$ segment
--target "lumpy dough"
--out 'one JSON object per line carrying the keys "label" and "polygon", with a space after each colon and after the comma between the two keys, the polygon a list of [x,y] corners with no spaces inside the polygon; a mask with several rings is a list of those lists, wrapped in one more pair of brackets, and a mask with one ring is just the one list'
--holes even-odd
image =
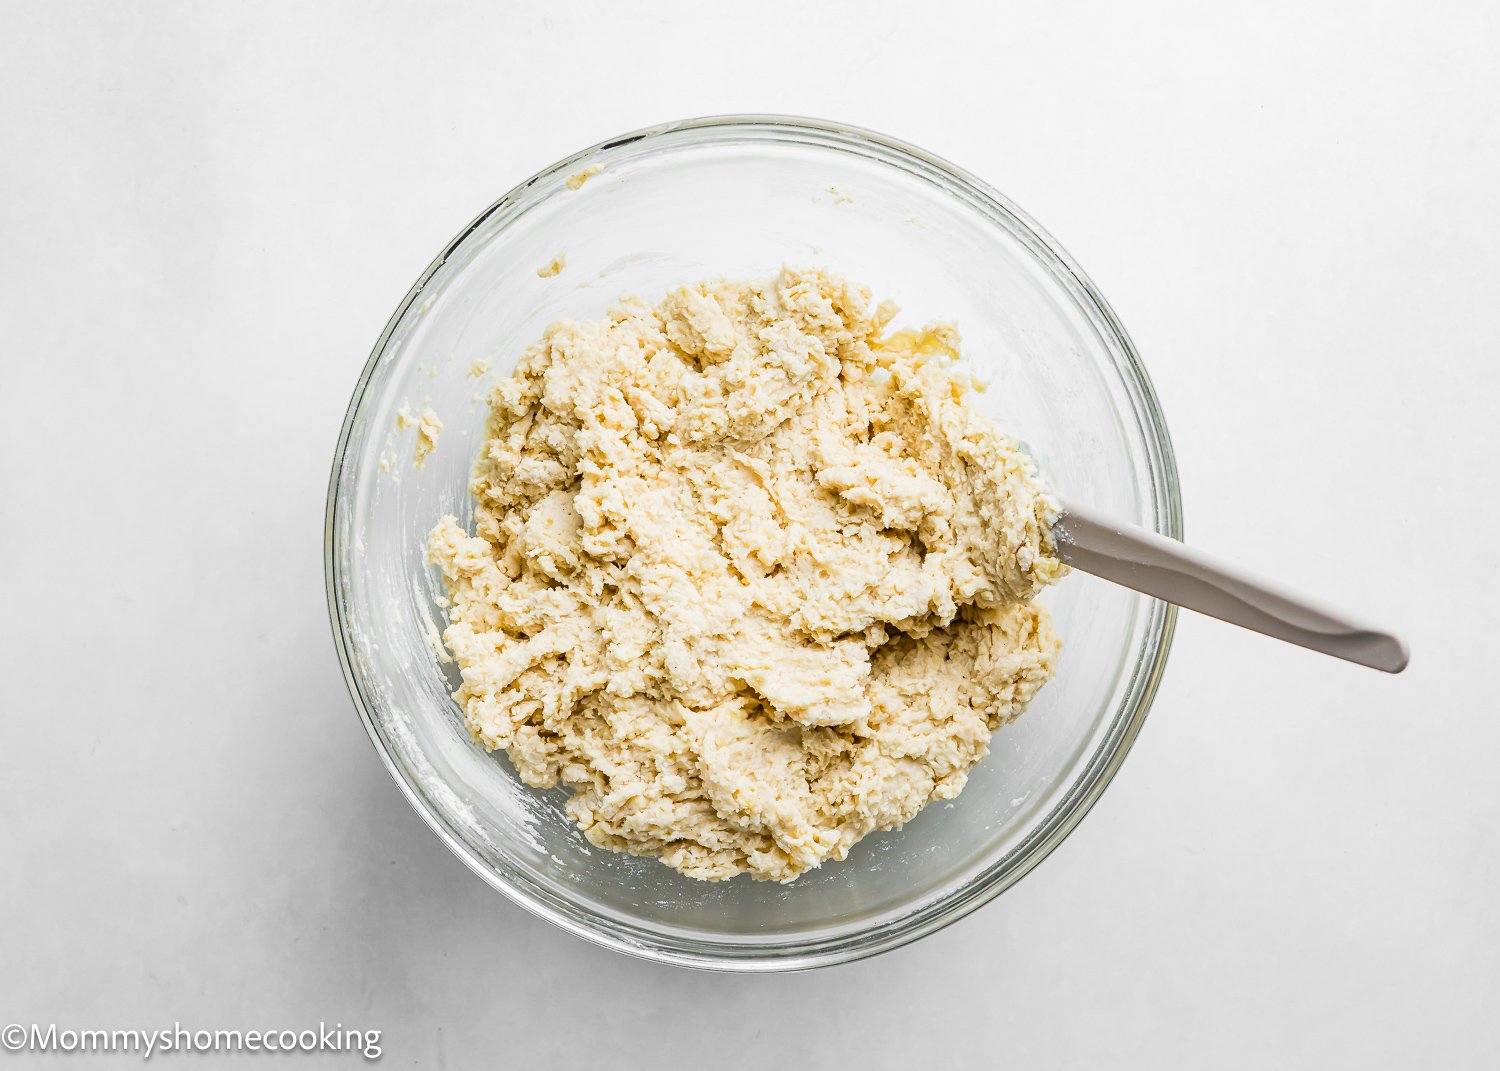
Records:
{"label": "lumpy dough", "polygon": [[491,394],[488,437],[474,471],[475,534],[444,517],[428,541],[452,599],[445,641],[463,672],[457,697],[472,735],[488,749],[503,749],[528,786],[571,788],[567,812],[594,845],[651,856],[694,878],[791,879],[829,859],[841,859],[869,831],[900,827],[932,800],[956,797],[997,729],[1020,714],[1053,672],[1060,644],[1035,594],[1063,573],[1048,531],[1057,513],[1027,458],[971,404],[972,383],[952,371],[958,337],[952,327],[884,334],[895,308],[871,305],[868,292],[828,273],[787,270],[770,283],[712,282],[677,289],[658,306],[629,298],[598,322],[556,322]]}

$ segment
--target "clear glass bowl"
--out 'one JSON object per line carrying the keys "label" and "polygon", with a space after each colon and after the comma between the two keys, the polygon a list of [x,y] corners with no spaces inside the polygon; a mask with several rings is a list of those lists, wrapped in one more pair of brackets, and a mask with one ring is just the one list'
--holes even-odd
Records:
{"label": "clear glass bowl", "polygon": [[[1057,493],[1177,538],[1181,527],[1175,467],[1163,418],[1144,370],[1108,305],[1067,255],[1016,207],[974,177],[909,145],[859,129],[784,117],[726,117],[675,123],[615,138],[563,160],[518,186],[467,227],[425,271],[387,325],[355,389],[338,444],[327,506],[326,579],[332,624],[351,693],[380,754],[415,808],[454,852],[491,885],[527,909],[580,936],[623,951],[683,965],[749,971],[803,968],[873,955],[931,932],[995,897],[1036,865],[1081,819],[1114,774],[1140,728],[1162,672],[1175,617],[1171,607],[1076,573],[1046,594],[1065,644],[1058,675],[1020,720],[1000,731],[959,799],[932,805],[901,830],[868,836],[848,857],[789,883],[693,881],[657,862],[591,847],[562,813],[562,792],[538,793],[520,784],[503,754],[487,754],[470,740],[453,699],[456,668],[440,656],[442,582],[425,557],[426,531],[446,512],[471,520],[467,479],[484,431],[486,383],[469,375],[477,358],[502,374],[554,318],[596,318],[625,293],[656,299],[673,286],[710,277],[768,277],[785,263],[827,266],[902,304],[896,326],[942,320],[959,324],[968,363],[992,385],[979,399],[1001,428],[1023,440]],[[421,470],[413,466],[414,431],[398,431],[398,410],[430,403],[446,425],[437,448]],[[567,266],[550,278],[537,271],[561,253]],[[566,180],[595,165],[601,169],[575,190]]]}

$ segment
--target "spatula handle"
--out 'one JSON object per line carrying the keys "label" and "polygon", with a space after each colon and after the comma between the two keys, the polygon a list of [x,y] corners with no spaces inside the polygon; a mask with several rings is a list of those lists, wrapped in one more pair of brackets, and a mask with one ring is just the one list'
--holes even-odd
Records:
{"label": "spatula handle", "polygon": [[1310,599],[1270,579],[1259,577],[1179,542],[1103,516],[1086,507],[1066,503],[1053,531],[1062,560],[1075,568],[1172,603],[1310,649],[1395,674],[1408,666],[1408,647],[1400,637]]}

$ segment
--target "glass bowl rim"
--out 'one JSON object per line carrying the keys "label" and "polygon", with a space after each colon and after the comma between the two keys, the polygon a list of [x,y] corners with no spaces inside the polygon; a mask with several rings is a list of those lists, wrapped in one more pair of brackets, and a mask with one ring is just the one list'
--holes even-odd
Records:
{"label": "glass bowl rim", "polygon": [[778,942],[749,944],[665,935],[606,917],[533,885],[524,875],[499,872],[477,857],[408,774],[379,729],[364,696],[339,595],[342,566],[337,553],[337,508],[350,438],[368,386],[397,328],[429,281],[474,232],[504,213],[497,236],[527,205],[527,193],[540,185],[543,199],[557,192],[548,181],[570,173],[598,154],[636,144],[689,145],[736,137],[789,142],[853,153],[900,169],[967,199],[1019,238],[1055,281],[1069,291],[1109,347],[1130,395],[1135,426],[1147,446],[1154,530],[1173,539],[1182,539],[1182,508],[1174,452],[1161,408],[1149,377],[1125,329],[1096,287],[1064,249],[1023,210],[976,176],[909,143],[853,125],[787,115],[741,114],[702,117],[660,124],[610,138],[573,153],[522,181],[483,211],[444,247],[413,285],[386,324],[358,378],[337,440],[325,508],[324,573],[331,628],[349,693],[380,759],[412,807],[455,855],[490,886],[527,911],[593,943],[645,959],[701,969],[738,972],[792,971],[852,961],[895,949],[961,919],[1013,886],[1058,846],[1092,808],[1119,769],[1141,729],[1160,683],[1175,629],[1177,607],[1149,599],[1145,633],[1121,702],[1106,734],[1064,796],[1018,845],[964,884],[917,910],[864,930],[809,940],[792,935]]}

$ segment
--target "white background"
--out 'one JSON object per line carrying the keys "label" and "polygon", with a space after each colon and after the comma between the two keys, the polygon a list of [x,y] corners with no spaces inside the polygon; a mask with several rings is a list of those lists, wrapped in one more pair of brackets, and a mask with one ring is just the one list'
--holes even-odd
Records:
{"label": "white background", "polygon": [[[301,1027],[322,1020],[384,1030],[387,1065],[443,1067],[741,1066],[960,1067],[1493,1067],[1500,1058],[1500,791],[1497,393],[1500,389],[1500,9],[1493,4],[1290,4],[572,3],[5,4],[0,20],[0,643],[0,1021],[85,1026]],[[1283,576],[1406,630],[1415,656],[1407,674],[1390,679],[1186,615],[1155,710],[1122,774],[1077,832],[1019,887],[951,929],[869,962],[793,976],[729,977],[659,967],[595,948],[526,915],[466,872],[410,810],[378,761],[347,697],[325,618],[321,549],[326,473],[351,387],[387,317],[431,257],[473,215],[535,169],[603,137],[669,118],[775,110],[839,119],[907,138],[985,177],[1039,219],[1090,272],[1134,336],[1157,385],[1179,453],[1190,541]]]}

